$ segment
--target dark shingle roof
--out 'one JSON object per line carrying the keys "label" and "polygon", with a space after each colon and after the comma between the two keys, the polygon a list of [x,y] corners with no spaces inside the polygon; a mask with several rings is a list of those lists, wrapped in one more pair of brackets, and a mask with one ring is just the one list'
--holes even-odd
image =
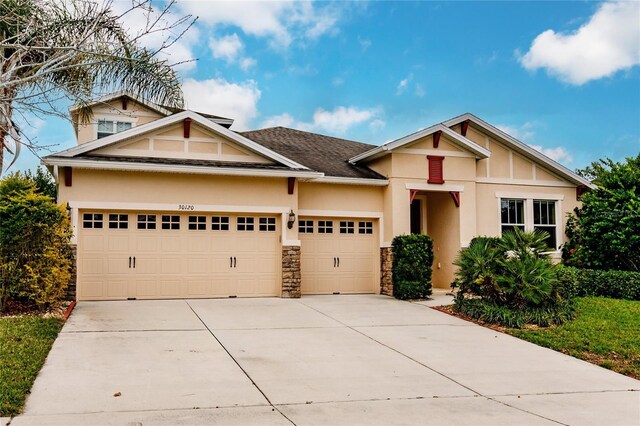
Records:
{"label": "dark shingle roof", "polygon": [[[141,163],[154,164],[177,165],[213,167],[230,168],[244,168],[270,170],[291,170],[289,167],[281,165],[253,163],[231,162],[226,162],[206,160],[147,157],[104,156],[102,155],[77,155],[74,159],[110,162]],[[61,157],[52,155],[44,158],[53,159],[68,159],[65,157]]]}
{"label": "dark shingle roof", "polygon": [[356,166],[349,163],[347,159],[376,147],[375,146],[358,142],[317,134],[283,127],[274,127],[253,131],[237,132],[243,136],[259,144],[315,171],[322,172],[327,176],[378,179],[385,179],[384,177],[366,167]]}

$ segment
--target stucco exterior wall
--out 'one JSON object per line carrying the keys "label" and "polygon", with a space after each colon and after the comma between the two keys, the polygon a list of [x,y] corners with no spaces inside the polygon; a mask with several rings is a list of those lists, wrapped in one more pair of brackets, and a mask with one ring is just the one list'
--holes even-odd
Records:
{"label": "stucco exterior wall", "polygon": [[[122,110],[122,100],[113,100],[113,101],[93,107],[93,118],[90,123],[77,125],[77,143],[80,144],[97,139],[97,126],[98,120],[103,119],[117,121],[131,121],[133,127],[148,123],[162,117],[162,115],[136,102],[129,100],[127,104],[127,110]],[[72,116],[72,119],[77,119]]]}
{"label": "stucco exterior wall", "polygon": [[452,264],[460,248],[460,225],[462,214],[460,209],[455,207],[449,194],[445,192],[438,193],[434,192],[427,195],[427,233],[433,240],[434,261],[432,266],[433,270],[432,283],[435,288],[449,288],[455,273],[455,268]]}
{"label": "stucco exterior wall", "polygon": [[299,210],[346,212],[381,213],[383,210],[383,187],[371,186],[334,184],[303,182],[297,182],[298,199]]}

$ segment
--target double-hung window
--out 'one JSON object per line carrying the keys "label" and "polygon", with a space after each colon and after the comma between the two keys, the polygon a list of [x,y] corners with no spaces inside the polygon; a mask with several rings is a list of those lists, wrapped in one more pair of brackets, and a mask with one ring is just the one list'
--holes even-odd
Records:
{"label": "double-hung window", "polygon": [[98,139],[106,137],[132,128],[132,122],[125,122],[105,120],[98,120],[98,126],[97,137]]}
{"label": "double-hung window", "polygon": [[540,200],[533,200],[533,226],[535,230],[544,231],[548,233],[549,235],[546,241],[548,246],[553,250],[558,249],[557,236],[556,213],[555,215],[556,207],[556,201]]}
{"label": "double-hung window", "polygon": [[558,250],[558,243],[557,206],[557,200],[552,200],[536,199],[533,197],[529,198],[500,198],[501,218],[500,227],[503,234],[517,228],[523,231],[530,232],[535,230],[547,232],[548,236],[546,242],[552,252]]}

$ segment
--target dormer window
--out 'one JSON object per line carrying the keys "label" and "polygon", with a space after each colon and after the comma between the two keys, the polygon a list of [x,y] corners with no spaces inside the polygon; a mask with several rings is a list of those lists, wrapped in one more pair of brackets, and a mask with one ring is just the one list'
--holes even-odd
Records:
{"label": "dormer window", "polygon": [[125,122],[105,120],[98,120],[98,126],[97,137],[98,139],[106,137],[132,128],[132,122]]}

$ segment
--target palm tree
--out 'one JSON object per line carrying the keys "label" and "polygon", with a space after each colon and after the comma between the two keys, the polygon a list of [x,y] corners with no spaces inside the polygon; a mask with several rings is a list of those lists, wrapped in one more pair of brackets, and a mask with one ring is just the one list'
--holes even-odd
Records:
{"label": "palm tree", "polygon": [[[123,91],[149,102],[179,108],[183,106],[182,90],[174,68],[162,54],[195,22],[189,15],[169,22],[171,1],[158,11],[151,8],[151,0],[137,0],[123,13],[114,13],[111,1],[67,0],[63,2],[36,0],[0,0],[0,175],[2,171],[4,151],[10,151],[16,159],[22,144],[32,149],[38,148],[23,137],[16,123],[17,114],[27,119],[44,115],[68,116],[60,106],[63,99],[79,105],[79,122],[88,122],[91,118],[90,100],[101,94]],[[137,33],[129,33],[123,23],[123,17],[133,12],[142,22],[143,29]],[[139,40],[145,35],[162,36],[163,40],[156,49],[144,48]]]}

